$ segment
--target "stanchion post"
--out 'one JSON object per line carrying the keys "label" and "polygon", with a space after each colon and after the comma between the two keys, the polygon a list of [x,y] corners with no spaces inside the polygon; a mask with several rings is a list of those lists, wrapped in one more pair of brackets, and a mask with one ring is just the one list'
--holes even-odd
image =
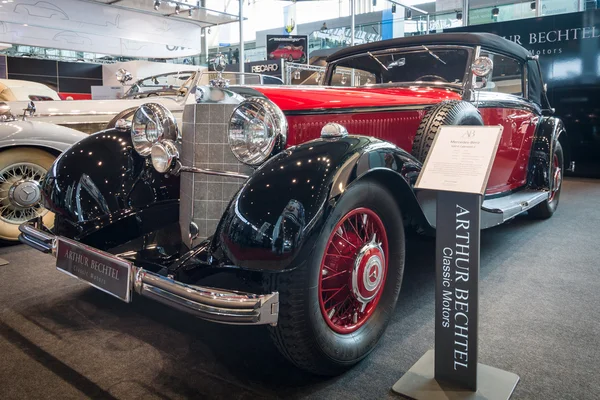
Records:
{"label": "stanchion post", "polygon": [[481,210],[483,197],[502,132],[502,127],[462,126],[448,126],[442,128],[435,138],[415,187],[420,190],[435,190],[437,195],[436,213],[435,288],[435,349],[427,351],[395,384],[391,390],[412,399],[427,400],[468,399],[508,400],[520,378],[515,374],[478,363],[478,326]]}

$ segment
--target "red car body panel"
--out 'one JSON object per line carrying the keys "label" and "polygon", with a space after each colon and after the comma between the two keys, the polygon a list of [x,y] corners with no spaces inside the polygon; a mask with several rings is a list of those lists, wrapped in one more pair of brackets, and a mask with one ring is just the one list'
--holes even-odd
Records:
{"label": "red car body panel", "polygon": [[497,194],[519,188],[526,184],[528,163],[536,126],[540,118],[529,111],[506,108],[480,108],[485,125],[503,125],[503,131],[500,143],[488,182],[486,194]]}
{"label": "red car body panel", "polygon": [[[287,146],[297,145],[320,137],[321,128],[328,122],[335,122],[345,126],[349,133],[370,136],[389,141],[410,153],[417,129],[427,110],[421,106],[434,105],[447,100],[461,100],[460,94],[449,89],[424,87],[368,88],[362,87],[350,88],[328,87],[307,88],[303,87],[264,87],[253,87],[269,98],[287,115],[289,129]],[[518,109],[494,107],[496,108],[479,108],[485,125],[502,125],[504,129],[501,141],[488,183],[486,194],[491,195],[513,190],[526,185],[528,162],[535,130],[539,117],[529,111]],[[399,107],[407,109],[390,110]]]}
{"label": "red car body panel", "polygon": [[257,87],[252,88],[262,93],[275,103],[283,111],[329,110],[355,108],[378,107],[388,107],[436,104],[445,100],[460,100],[461,96],[457,92],[441,88],[406,87],[398,88],[372,88],[358,87],[354,88],[320,87],[309,88],[300,86],[292,87]]}
{"label": "red car body panel", "polygon": [[308,115],[288,116],[288,145],[291,146],[303,143],[320,137],[322,127],[329,122],[334,122],[343,125],[350,133],[374,137],[394,143],[399,147],[410,152],[418,126],[426,112],[425,108],[420,110],[383,112],[368,112],[348,114],[330,114]]}

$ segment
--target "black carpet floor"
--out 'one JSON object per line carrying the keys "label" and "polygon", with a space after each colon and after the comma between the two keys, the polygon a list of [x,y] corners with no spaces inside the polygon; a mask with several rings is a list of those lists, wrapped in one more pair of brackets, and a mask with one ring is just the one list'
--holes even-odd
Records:
{"label": "black carpet floor", "polygon": [[[408,244],[407,266],[401,295],[393,320],[378,347],[366,360],[342,376],[331,379],[316,378],[297,370],[286,362],[270,343],[264,327],[240,327],[219,325],[190,318],[186,315],[138,297],[128,306],[55,271],[51,258],[21,245],[0,248],[0,256],[11,263],[0,267],[0,399],[77,399],[84,398],[155,399],[203,398],[210,399],[300,398],[329,399],[368,399],[397,398],[389,389],[433,345],[434,305],[433,240],[413,237]],[[521,377],[513,399],[600,399],[600,181],[571,178],[565,182],[559,209],[551,220],[537,222],[523,216],[508,224],[483,232],[480,292],[480,362],[516,373]]]}

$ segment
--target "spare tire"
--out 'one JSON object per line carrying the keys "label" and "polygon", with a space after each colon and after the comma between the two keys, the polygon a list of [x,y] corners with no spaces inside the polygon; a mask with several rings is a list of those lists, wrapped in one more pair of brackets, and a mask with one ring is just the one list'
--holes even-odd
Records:
{"label": "spare tire", "polygon": [[477,108],[469,102],[454,100],[440,103],[426,113],[419,126],[413,144],[412,151],[412,155],[420,161],[424,162],[435,137],[443,125],[452,125],[456,126],[465,125],[483,125],[483,120]]}

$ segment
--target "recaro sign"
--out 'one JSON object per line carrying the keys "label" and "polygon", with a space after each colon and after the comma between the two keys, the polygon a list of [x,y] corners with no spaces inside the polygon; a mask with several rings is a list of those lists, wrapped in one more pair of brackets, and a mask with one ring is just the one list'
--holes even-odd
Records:
{"label": "recaro sign", "polygon": [[265,64],[251,65],[251,71],[249,72],[258,73],[273,72],[277,72],[279,69],[279,65],[276,63],[268,63],[270,64]]}

